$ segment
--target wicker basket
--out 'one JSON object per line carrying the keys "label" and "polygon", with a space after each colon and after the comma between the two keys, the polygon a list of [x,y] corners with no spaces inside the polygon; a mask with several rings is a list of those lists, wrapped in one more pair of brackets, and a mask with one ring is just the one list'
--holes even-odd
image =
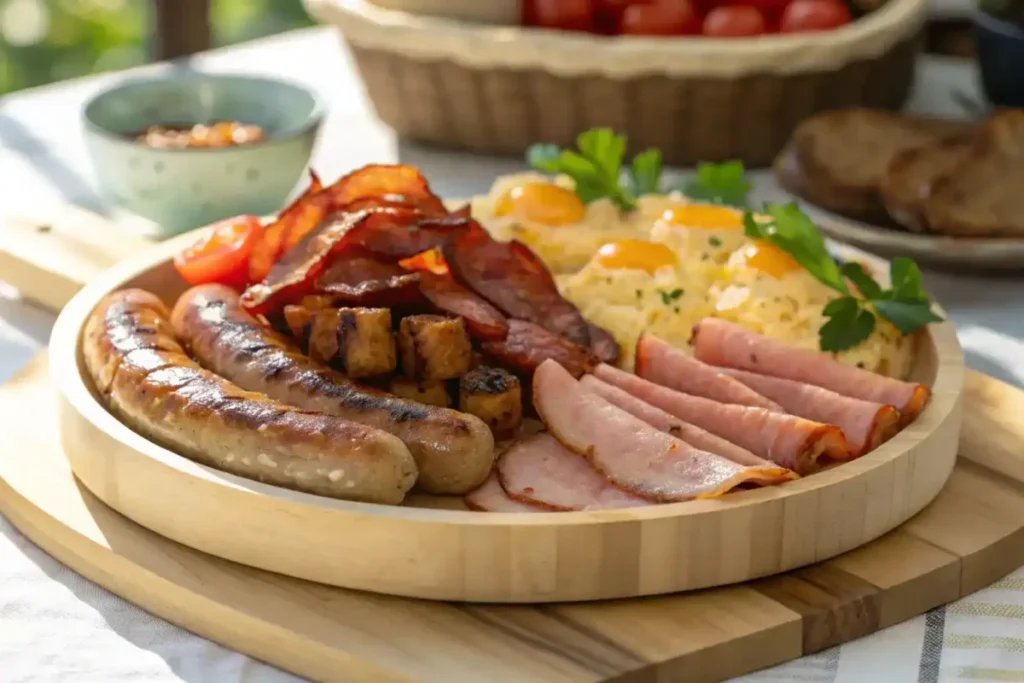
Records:
{"label": "wicker basket", "polygon": [[518,154],[537,141],[571,146],[578,132],[603,125],[628,135],[633,150],[656,146],[673,166],[739,158],[752,167],[768,165],[800,121],[825,109],[856,105],[896,109],[902,106],[909,95],[922,28],[927,14],[926,0],[891,0],[881,9],[837,31],[742,40],[619,38],[475,23],[386,9],[362,0],[305,0],[312,15],[339,27],[350,46],[379,117],[405,138],[480,153]]}

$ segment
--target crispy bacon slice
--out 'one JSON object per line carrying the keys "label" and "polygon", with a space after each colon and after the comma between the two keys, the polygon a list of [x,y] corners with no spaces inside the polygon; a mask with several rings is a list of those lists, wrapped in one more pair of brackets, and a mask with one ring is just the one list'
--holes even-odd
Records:
{"label": "crispy bacon slice", "polygon": [[435,216],[445,216],[449,214],[442,200],[433,194],[425,177],[417,168],[406,165],[378,165],[365,166],[352,172],[338,180],[325,191],[332,197],[334,208],[341,210],[351,203],[368,198],[375,199],[394,205],[412,208],[422,215]]}
{"label": "crispy bacon slice", "polygon": [[502,341],[494,340],[481,343],[481,350],[515,372],[531,375],[545,360],[554,360],[563,367],[574,377],[578,378],[596,367],[599,361],[589,350],[528,321],[510,319],[508,336]]}
{"label": "crispy bacon slice", "polygon": [[[251,282],[261,282],[266,278],[274,264],[284,252],[289,234],[296,223],[303,223],[311,220],[307,216],[307,205],[323,188],[320,177],[310,168],[311,184],[300,197],[280,213],[275,221],[267,226],[260,240],[254,246],[249,258],[249,278]],[[321,216],[313,225],[320,222]]]}
{"label": "crispy bacon slice", "polygon": [[351,237],[352,242],[381,257],[396,261],[410,258],[441,246],[447,242],[457,239],[471,227],[470,219],[449,216],[437,217],[426,216],[414,208],[376,208],[379,215],[375,220],[361,224]]}
{"label": "crispy bacon slice", "polygon": [[843,395],[885,405],[892,405],[900,411],[902,426],[914,421],[930,400],[930,389],[924,385],[902,381],[843,364],[824,353],[793,347],[757,334],[737,324],[708,317],[695,326],[692,341],[696,358],[712,365],[735,368],[816,385]]}
{"label": "crispy bacon slice", "polygon": [[448,275],[450,272],[441,252],[437,247],[428,251],[423,252],[412,257],[400,260],[398,264],[410,271],[427,271],[439,275]]}
{"label": "crispy bacon slice", "polygon": [[448,242],[442,247],[444,257],[455,279],[487,300],[509,317],[535,323],[585,348],[590,346],[589,324],[576,307],[561,296],[549,271],[525,246],[515,242],[501,242],[495,240],[475,222],[473,227],[456,240]]}
{"label": "crispy bacon slice", "polygon": [[474,338],[486,340],[503,340],[508,336],[509,322],[498,310],[472,292],[460,285],[447,275],[438,275],[429,271],[423,271],[416,274],[419,279],[419,291],[439,311],[463,317],[470,333]]}
{"label": "crispy bacon slice", "polygon": [[610,482],[583,457],[567,449],[550,434],[541,432],[515,443],[499,457],[497,468],[500,484],[511,499],[524,503],[541,506],[557,511],[612,509],[650,506],[651,502],[621,489]]}
{"label": "crispy bacon slice", "polygon": [[419,284],[420,274],[408,272],[396,264],[379,260],[370,255],[357,252],[346,252],[331,257],[330,264],[316,280],[315,289],[319,292],[324,292],[348,304],[375,307],[389,307],[415,303],[421,299]]}
{"label": "crispy bacon slice", "polygon": [[601,365],[595,371],[596,376],[677,417],[700,427],[740,446],[767,460],[805,476],[820,468],[820,458],[827,457],[837,460],[848,460],[852,455],[841,429],[837,427],[762,408],[723,403],[674,391],[608,365]]}
{"label": "crispy bacon slice", "polygon": [[464,496],[464,501],[467,507],[471,510],[487,512],[526,513],[550,511],[544,508],[516,501],[509,497],[501,485],[496,471],[492,471],[488,477],[481,486]]}
{"label": "crispy bacon slice", "polygon": [[688,355],[683,351],[652,335],[644,333],[640,336],[636,348],[636,374],[649,381],[685,393],[727,403],[760,407],[775,411],[783,411],[779,405],[740,381],[721,372],[719,368],[704,363]]}
{"label": "crispy bacon slice", "polygon": [[668,502],[720,496],[743,484],[773,484],[792,479],[791,473],[773,465],[745,467],[714,454],[699,450],[631,415],[585,389],[554,361],[547,361],[538,368],[533,380],[535,407],[552,434],[567,448],[587,458],[594,467],[617,485],[635,494],[654,501]]}

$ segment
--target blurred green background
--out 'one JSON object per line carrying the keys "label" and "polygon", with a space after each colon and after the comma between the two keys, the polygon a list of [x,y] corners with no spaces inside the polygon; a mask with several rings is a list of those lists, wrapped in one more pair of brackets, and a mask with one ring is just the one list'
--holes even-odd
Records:
{"label": "blurred green background", "polygon": [[[150,55],[149,41],[152,31],[150,22],[151,4],[148,0],[0,0],[0,94],[101,71],[121,69],[145,63]],[[210,19],[216,47],[313,24],[299,0],[213,0]]]}

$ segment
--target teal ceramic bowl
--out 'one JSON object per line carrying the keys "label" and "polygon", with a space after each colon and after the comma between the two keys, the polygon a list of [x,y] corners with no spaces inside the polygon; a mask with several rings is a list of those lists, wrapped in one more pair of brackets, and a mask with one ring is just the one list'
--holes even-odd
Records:
{"label": "teal ceramic bowl", "polygon": [[[189,72],[125,81],[93,97],[84,108],[85,139],[102,190],[114,202],[159,224],[164,238],[237,214],[267,215],[281,209],[307,168],[324,113],[320,100],[312,92],[290,83],[266,78]],[[236,121],[261,127],[265,139],[251,145],[216,148],[167,149],[150,147],[134,140],[133,135],[154,125],[191,125],[220,121]]]}

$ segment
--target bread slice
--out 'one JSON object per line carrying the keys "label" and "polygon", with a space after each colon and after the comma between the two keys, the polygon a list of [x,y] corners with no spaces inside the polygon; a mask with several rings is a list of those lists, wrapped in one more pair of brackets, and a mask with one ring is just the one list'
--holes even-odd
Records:
{"label": "bread slice", "polygon": [[863,108],[850,108],[827,112],[808,119],[798,126],[786,148],[776,160],[775,171],[778,182],[788,191],[828,210],[866,221],[889,223],[888,216],[880,190],[881,179],[892,158],[901,151],[932,143],[953,135],[963,135],[967,123],[910,117],[887,111]]}
{"label": "bread slice", "polygon": [[925,206],[934,182],[951,172],[966,160],[972,152],[971,138],[954,138],[919,147],[903,150],[893,158],[883,174],[880,189],[885,207],[892,219],[911,232],[928,232]]}
{"label": "bread slice", "polygon": [[925,204],[925,216],[929,232],[950,236],[971,237],[1024,237],[1024,110],[1005,110],[994,114],[985,122],[976,140],[970,155],[952,170],[932,183],[930,195]]}

